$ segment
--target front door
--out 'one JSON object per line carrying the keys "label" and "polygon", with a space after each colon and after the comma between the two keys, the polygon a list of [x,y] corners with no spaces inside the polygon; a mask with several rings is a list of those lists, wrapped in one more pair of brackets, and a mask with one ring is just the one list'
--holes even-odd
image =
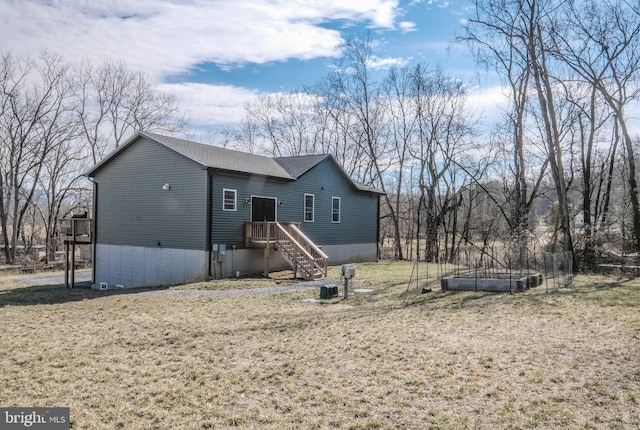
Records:
{"label": "front door", "polygon": [[256,197],[252,196],[251,201],[251,220],[257,222],[265,221],[269,221],[273,222],[276,221],[276,199],[274,198]]}

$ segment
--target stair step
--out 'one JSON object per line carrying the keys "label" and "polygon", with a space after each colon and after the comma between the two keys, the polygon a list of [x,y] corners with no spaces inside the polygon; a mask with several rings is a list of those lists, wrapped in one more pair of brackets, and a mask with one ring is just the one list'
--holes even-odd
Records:
{"label": "stair step", "polygon": [[306,280],[311,280],[320,278],[324,276],[324,274],[313,258],[309,259],[305,253],[299,250],[301,245],[308,250],[309,246],[304,247],[305,244],[298,244],[297,242],[287,239],[276,241],[277,249],[293,268],[296,268],[297,272]]}

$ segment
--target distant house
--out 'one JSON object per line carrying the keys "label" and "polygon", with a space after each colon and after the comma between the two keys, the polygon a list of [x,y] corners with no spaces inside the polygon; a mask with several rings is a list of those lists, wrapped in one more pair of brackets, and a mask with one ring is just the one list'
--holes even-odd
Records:
{"label": "distant house", "polygon": [[167,285],[293,268],[300,277],[310,279],[326,276],[326,265],[376,260],[378,255],[379,209],[380,191],[352,180],[331,155],[317,155],[271,158],[150,133],[137,133],[90,170],[87,174],[94,184],[94,288],[104,288]]}

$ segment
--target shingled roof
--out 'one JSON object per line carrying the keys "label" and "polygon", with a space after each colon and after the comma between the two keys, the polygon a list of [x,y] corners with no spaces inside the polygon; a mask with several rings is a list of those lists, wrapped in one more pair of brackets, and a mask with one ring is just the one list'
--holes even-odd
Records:
{"label": "shingled roof", "polygon": [[147,132],[139,132],[108,155],[88,172],[86,176],[92,176],[98,170],[139,138],[144,137],[160,144],[186,157],[199,164],[204,168],[214,168],[237,172],[262,175],[290,180],[294,178],[272,158],[214,146]]}
{"label": "shingled roof", "polygon": [[[283,167],[289,174],[295,178],[298,178],[316,165],[327,158],[334,158],[328,154],[318,154],[316,155],[307,155],[299,156],[281,157],[275,158],[275,161]],[[354,180],[351,178],[343,171],[347,180],[351,181],[355,188],[361,191],[365,191],[375,193],[382,194],[382,191]]]}
{"label": "shingled roof", "polygon": [[287,171],[292,177],[297,178],[325,159],[331,156],[327,154],[320,154],[316,155],[293,156],[287,157],[278,157],[274,159],[277,163]]}
{"label": "shingled roof", "polygon": [[[141,137],[152,140],[182,155],[198,164],[203,168],[211,168],[242,173],[259,175],[288,180],[295,180],[325,159],[334,157],[328,154],[324,154],[273,158],[229,149],[147,132],[138,132],[88,171],[86,175],[91,177],[105,165]],[[350,179],[345,171],[345,176],[358,190],[376,193],[381,193],[381,191]]]}

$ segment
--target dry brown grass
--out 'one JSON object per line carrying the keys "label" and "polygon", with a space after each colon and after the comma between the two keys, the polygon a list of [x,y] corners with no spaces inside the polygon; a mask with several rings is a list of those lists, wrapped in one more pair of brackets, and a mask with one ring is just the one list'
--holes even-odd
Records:
{"label": "dry brown grass", "polygon": [[543,286],[521,294],[459,293],[406,291],[412,263],[357,264],[357,287],[375,289],[373,294],[356,294],[345,303],[336,299],[323,304],[303,302],[311,293],[242,297],[180,297],[56,289],[49,287],[19,287],[0,280],[0,319],[2,326],[0,349],[0,406],[70,406],[74,429],[198,429],[217,428],[304,429],[323,428],[366,429],[483,428],[640,428],[640,281],[602,277],[577,277],[572,287],[547,295]]}

